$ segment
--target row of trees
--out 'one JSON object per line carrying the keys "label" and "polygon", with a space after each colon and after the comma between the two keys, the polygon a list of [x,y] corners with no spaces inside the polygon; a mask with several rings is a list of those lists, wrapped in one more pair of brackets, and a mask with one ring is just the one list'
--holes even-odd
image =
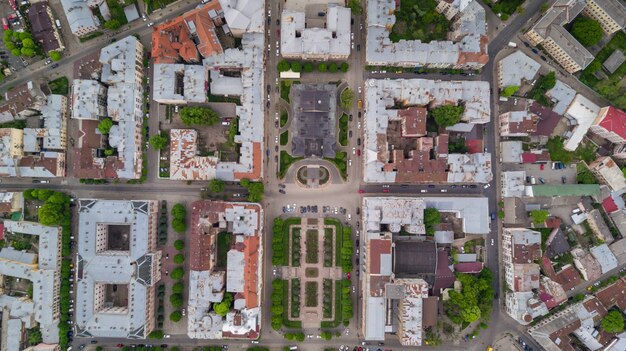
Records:
{"label": "row of trees", "polygon": [[283,292],[283,287],[286,282],[280,279],[276,279],[272,281],[272,290],[271,299],[272,303],[271,312],[271,325],[274,330],[280,330],[282,325],[283,315],[284,310],[283,307],[283,301],[286,297]]}
{"label": "row of trees", "polygon": [[344,279],[342,280],[341,299],[341,308],[342,318],[344,326],[346,326],[349,324],[349,320],[353,317],[353,305],[352,296],[350,292],[351,284],[350,280]]}
{"label": "row of trees", "polygon": [[283,265],[284,261],[285,254],[285,245],[288,245],[285,241],[284,234],[284,221],[278,217],[274,219],[272,230],[272,253],[273,251],[272,260],[272,265]]}
{"label": "row of trees", "polygon": [[[183,317],[182,312],[178,309],[183,306],[183,293],[185,289],[184,281],[185,269],[181,266],[176,266],[170,273],[170,278],[176,281],[172,287],[172,294],[169,298],[170,303],[176,310],[171,313],[169,317],[171,321],[176,322],[180,321]],[[184,263],[185,258],[183,253],[179,253],[174,256],[174,263],[179,264]],[[174,246],[176,250],[180,251],[184,250],[184,241],[179,239],[174,242]],[[180,207],[176,208],[178,204],[173,207],[171,212],[173,217],[181,215],[180,211],[181,211]],[[186,215],[186,209],[182,206],[183,215]]]}
{"label": "row of trees", "polygon": [[280,72],[285,72],[290,70],[294,72],[301,72],[310,73],[314,71],[315,69],[319,72],[326,72],[335,73],[339,71],[346,73],[349,69],[349,64],[345,62],[340,63],[332,62],[328,64],[326,63],[320,63],[315,66],[310,62],[306,62],[303,64],[298,61],[293,61],[281,60],[277,65],[277,70]]}
{"label": "row of trees", "polygon": [[[353,268],[352,260],[354,253],[354,249],[351,237],[352,229],[346,226],[347,227],[343,227],[342,235],[341,258],[341,263],[342,271],[345,273],[351,272]],[[341,224],[337,227],[341,228]]]}
{"label": "row of trees", "polygon": [[34,57],[39,49],[31,33],[25,31],[23,32],[17,32],[9,29],[4,32],[3,37],[3,41],[7,49],[10,50],[12,55],[17,57],[21,56],[28,57]]}
{"label": "row of trees", "polygon": [[181,234],[186,231],[186,208],[183,204],[179,203],[173,206],[171,211],[172,219],[172,227],[176,232]]}

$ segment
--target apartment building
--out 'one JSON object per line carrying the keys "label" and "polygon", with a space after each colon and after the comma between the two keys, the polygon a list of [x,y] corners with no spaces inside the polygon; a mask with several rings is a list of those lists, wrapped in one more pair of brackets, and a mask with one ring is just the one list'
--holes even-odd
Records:
{"label": "apartment building", "polygon": [[71,32],[78,37],[83,37],[98,30],[101,24],[99,19],[92,11],[92,4],[95,8],[93,1],[79,0],[61,0],[61,4],[70,27]]}
{"label": "apartment building", "polygon": [[161,251],[157,249],[157,234],[158,200],[117,200],[79,199],[77,203],[78,221],[78,249],[76,263],[76,335],[83,337],[123,338],[144,339],[155,327],[155,309],[156,285],[161,278]]}
{"label": "apartment building", "polygon": [[0,294],[0,308],[4,311],[1,323],[2,330],[0,342],[0,350],[5,351],[19,350],[25,330],[39,326],[44,343],[53,345],[59,343],[59,333],[58,324],[60,320],[59,294],[60,290],[61,246],[61,227],[46,226],[33,222],[4,220],[3,226],[6,233],[18,233],[38,237],[37,253],[26,251],[18,251],[10,247],[0,249],[0,274],[5,278],[25,279],[33,283],[32,298]]}
{"label": "apartment building", "polygon": [[601,184],[606,184],[610,190],[618,192],[626,188],[626,180],[622,171],[610,156],[597,158],[595,161],[588,165],[589,170],[594,174]]}
{"label": "apartment building", "polygon": [[591,132],[612,143],[617,145],[626,144],[626,112],[613,106],[608,106],[601,109],[598,115],[590,128]]}
{"label": "apartment building", "polygon": [[610,35],[626,27],[626,6],[623,1],[615,0],[586,0],[586,5],[583,10],[583,14],[599,22],[605,34]]}

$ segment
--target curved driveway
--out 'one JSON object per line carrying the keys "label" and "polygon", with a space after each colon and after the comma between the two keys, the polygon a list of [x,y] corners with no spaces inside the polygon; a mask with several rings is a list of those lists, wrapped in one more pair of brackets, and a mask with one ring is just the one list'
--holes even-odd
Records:
{"label": "curved driveway", "polygon": [[329,170],[330,176],[330,184],[344,184],[340,174],[338,170],[334,164],[326,160],[317,158],[309,158],[302,160],[296,162],[291,165],[285,177],[285,183],[290,183],[288,184],[296,183],[296,172],[299,168],[303,166],[314,165],[318,165],[323,166]]}

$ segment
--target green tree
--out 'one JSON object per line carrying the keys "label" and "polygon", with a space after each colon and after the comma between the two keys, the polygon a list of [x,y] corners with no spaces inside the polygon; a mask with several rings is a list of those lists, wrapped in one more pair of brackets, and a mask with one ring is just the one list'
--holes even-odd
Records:
{"label": "green tree", "polygon": [[32,49],[36,47],[36,45],[33,39],[29,38],[25,38],[27,39],[22,40],[22,46],[26,48],[30,48]]}
{"label": "green tree", "polygon": [[179,310],[172,312],[169,317],[170,320],[174,322],[177,322],[181,320],[182,319],[182,315],[181,311],[177,311]]}
{"label": "green tree", "polygon": [[550,155],[551,161],[558,161],[566,164],[571,162],[573,157],[573,153],[564,149],[564,144],[563,140],[560,136],[556,136],[551,138],[547,141],[546,146]]}
{"label": "green tree", "polygon": [[451,126],[456,124],[461,121],[461,116],[464,111],[464,106],[444,105],[442,106],[431,109],[430,113],[435,120],[438,125],[443,128]]}
{"label": "green tree", "polygon": [[31,346],[37,345],[42,342],[42,334],[39,328],[33,328],[27,330],[28,337],[28,341]]}
{"label": "green tree", "polygon": [[61,60],[62,56],[58,51],[56,51],[52,50],[54,51],[49,51],[48,54],[50,58],[51,59],[56,62],[57,61]]}
{"label": "green tree", "polygon": [[183,292],[185,288],[184,284],[182,282],[178,281],[172,287],[172,292],[175,293],[183,293]]}
{"label": "green tree", "polygon": [[58,225],[62,222],[65,217],[65,213],[67,212],[62,205],[50,202],[46,202],[38,209],[37,214],[39,218],[39,222],[44,225]]}
{"label": "green tree", "polygon": [[31,57],[35,56],[36,52],[31,48],[23,47],[20,50],[20,52],[22,56]]}
{"label": "green tree", "polygon": [[345,73],[346,72],[349,70],[349,64],[346,62],[342,62],[340,66],[340,70]]}
{"label": "green tree", "polygon": [[15,49],[11,49],[11,54],[14,56],[20,56],[21,54],[21,53],[20,49],[14,48]]}
{"label": "green tree", "polygon": [[121,22],[117,19],[112,19],[110,20],[105,22],[104,24],[104,28],[111,30],[115,30],[120,28],[121,26]]}
{"label": "green tree", "polygon": [[322,331],[320,334],[321,338],[324,340],[331,340],[332,338],[332,333],[329,331]]}
{"label": "green tree", "polygon": [[172,207],[171,214],[174,218],[185,218],[186,216],[186,208],[183,204],[179,203],[177,203]]}
{"label": "green tree", "polygon": [[584,46],[588,47],[596,44],[602,39],[603,33],[602,27],[598,21],[585,17],[579,16],[573,21],[571,29],[571,34]]}
{"label": "green tree", "polygon": [[233,301],[233,295],[229,293],[225,293],[222,302],[218,303],[215,303],[213,306],[215,313],[223,317],[230,311],[231,305]]}
{"label": "green tree", "polygon": [[162,134],[158,134],[152,135],[149,139],[149,144],[156,150],[161,150],[165,148],[168,144],[169,143],[169,139],[166,133],[160,133]]}
{"label": "green tree", "polygon": [[295,340],[301,342],[303,342],[305,339],[305,334],[303,332],[299,332],[295,334]]}
{"label": "green tree", "polygon": [[181,234],[185,232],[186,230],[186,223],[184,218],[174,218],[172,221],[172,227],[176,232]]}
{"label": "green tree", "polygon": [[179,114],[182,122],[186,125],[193,125],[210,126],[214,125],[219,122],[220,119],[217,113],[208,107],[184,107],[180,109]]}
{"label": "green tree", "polygon": [[426,231],[426,235],[433,236],[435,231],[435,226],[440,223],[441,223],[441,216],[439,211],[435,208],[426,208],[424,211],[424,223]]}
{"label": "green tree", "polygon": [[113,122],[111,118],[106,118],[99,122],[99,123],[97,127],[101,134],[103,135],[108,134],[113,125]]}
{"label": "green tree", "polygon": [[302,68],[301,63],[298,61],[294,61],[290,63],[290,67],[293,72],[301,72]]}
{"label": "green tree", "polygon": [[603,330],[609,333],[618,333],[623,331],[625,326],[624,319],[622,315],[619,311],[615,310],[610,310],[607,314],[601,321],[601,326]]}
{"label": "green tree", "polygon": [[174,246],[176,250],[181,251],[183,250],[185,246],[184,241],[179,239],[174,242]]}
{"label": "green tree", "polygon": [[109,148],[105,149],[104,152],[105,156],[112,156],[114,152],[114,150]]}
{"label": "green tree", "polygon": [[314,68],[312,63],[309,62],[305,62],[303,66],[303,71],[308,73],[312,72]]}
{"label": "green tree", "polygon": [[347,7],[351,9],[352,14],[358,15],[362,14],[362,7],[360,1],[361,0],[348,0]]}
{"label": "green tree", "polygon": [[333,62],[328,66],[328,71],[331,73],[336,73],[338,71],[338,67],[337,63]]}
{"label": "green tree", "polygon": [[174,308],[178,308],[182,307],[183,303],[183,295],[181,294],[172,294],[169,298],[170,303]]}
{"label": "green tree", "polygon": [[327,65],[324,63],[320,63],[319,65],[318,63],[317,70],[320,72],[326,72],[327,70]]}
{"label": "green tree", "polygon": [[184,254],[180,253],[174,256],[173,260],[175,264],[183,264],[184,260],[185,262],[185,258]]}
{"label": "green tree", "polygon": [[290,70],[291,66],[289,62],[285,60],[281,60],[277,65],[277,70],[280,72],[285,72]]}
{"label": "green tree", "polygon": [[548,218],[550,214],[547,210],[533,210],[530,212],[530,216],[532,221],[535,225],[539,225],[545,223],[545,222]]}
{"label": "green tree", "polygon": [[345,88],[342,92],[340,96],[341,108],[345,110],[349,110],[352,107],[354,95],[354,91],[349,88]]}
{"label": "green tree", "polygon": [[170,274],[171,279],[178,280],[183,278],[184,276],[184,269],[181,267],[175,267]]}
{"label": "green tree", "polygon": [[219,179],[214,179],[210,181],[208,185],[208,189],[212,192],[221,192],[225,190],[225,182]]}
{"label": "green tree", "polygon": [[513,86],[506,86],[503,90],[501,94],[502,97],[509,97],[513,95],[519,90],[519,86],[511,85]]}

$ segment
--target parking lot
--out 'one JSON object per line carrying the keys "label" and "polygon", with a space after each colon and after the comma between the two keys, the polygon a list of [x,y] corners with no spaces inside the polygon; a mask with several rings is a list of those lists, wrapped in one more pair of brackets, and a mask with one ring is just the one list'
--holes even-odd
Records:
{"label": "parking lot", "polygon": [[[2,16],[3,20],[6,20],[8,24],[8,28],[14,31],[18,31],[23,29],[24,19],[18,17],[17,11],[13,10],[8,0],[0,3],[0,16]],[[0,58],[2,61],[6,61],[9,67],[14,72],[21,70],[29,64],[29,60],[22,61],[19,57],[12,56],[9,49],[7,49],[4,42],[0,42]],[[9,16],[16,18],[9,21]],[[19,4],[19,0],[16,0],[18,4]],[[4,30],[4,24],[3,27]]]}
{"label": "parking lot", "polygon": [[562,184],[562,177],[565,177],[565,182],[568,184],[576,184],[576,175],[577,173],[575,164],[566,165],[564,169],[553,169],[553,162],[549,162],[545,164],[502,164],[503,171],[525,171],[527,177],[536,177],[536,185],[541,185],[540,178],[543,178],[545,184]]}

